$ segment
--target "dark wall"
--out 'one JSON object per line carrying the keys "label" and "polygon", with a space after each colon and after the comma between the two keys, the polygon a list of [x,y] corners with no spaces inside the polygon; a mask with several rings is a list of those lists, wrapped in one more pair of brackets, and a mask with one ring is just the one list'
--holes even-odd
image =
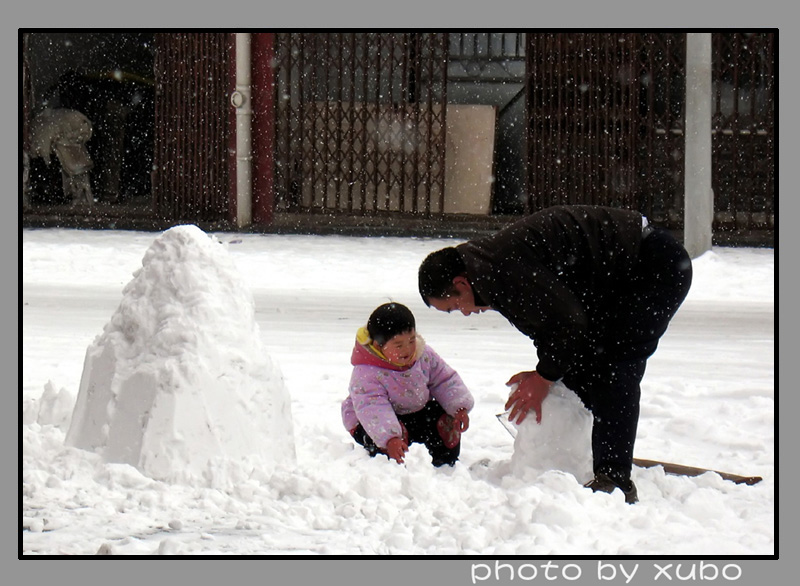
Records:
{"label": "dark wall", "polygon": [[[92,123],[93,135],[86,147],[95,165],[90,172],[91,188],[96,201],[111,203],[123,203],[149,194],[153,144],[154,64],[153,33],[66,33],[28,33],[26,40],[26,60],[30,77],[29,115],[33,117],[45,108],[66,108],[78,110],[87,116]],[[61,190],[60,166],[55,158],[49,166],[41,159],[31,161],[31,202],[45,204],[69,203]]]}

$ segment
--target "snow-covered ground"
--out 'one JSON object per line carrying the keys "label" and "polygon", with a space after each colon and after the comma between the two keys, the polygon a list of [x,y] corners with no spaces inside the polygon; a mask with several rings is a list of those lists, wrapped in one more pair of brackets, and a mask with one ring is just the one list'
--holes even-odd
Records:
{"label": "snow-covered ground", "polygon": [[[733,484],[712,473],[693,478],[667,475],[659,468],[633,470],[641,502],[626,506],[621,494],[595,494],[582,487],[581,471],[545,470],[536,463],[557,461],[552,442],[541,442],[542,458],[537,460],[533,417],[520,426],[517,443],[496,419],[508,395],[508,377],[535,364],[534,346],[495,312],[467,318],[426,309],[416,290],[416,267],[428,252],[460,240],[281,235],[215,234],[254,299],[254,314],[264,351],[280,371],[289,394],[296,459],[291,463],[260,467],[238,457],[215,463],[206,474],[151,478],[131,464],[105,462],[101,454],[64,445],[79,391],[86,354],[115,315],[157,232],[22,230],[21,551],[24,555],[240,555],[631,556],[768,556],[776,553],[775,508],[774,250],[715,248],[694,261],[694,285],[647,369],[636,456],[764,478],[754,486]],[[350,375],[349,357],[355,334],[374,307],[390,299],[407,304],[417,316],[418,331],[462,377],[477,398],[459,462],[453,469],[434,469],[424,448],[414,444],[404,466],[369,456],[343,430],[339,409]],[[205,323],[202,313],[187,314],[182,321],[189,337]],[[211,294],[203,286],[224,274],[193,279],[197,295]],[[230,344],[232,332],[219,335]]]}

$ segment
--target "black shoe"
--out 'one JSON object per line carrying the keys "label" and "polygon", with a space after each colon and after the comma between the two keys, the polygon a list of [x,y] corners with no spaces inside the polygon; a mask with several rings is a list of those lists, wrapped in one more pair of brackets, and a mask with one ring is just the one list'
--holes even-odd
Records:
{"label": "black shoe", "polygon": [[625,503],[632,504],[638,502],[638,495],[636,487],[632,480],[630,482],[630,487],[627,491],[613,481],[610,477],[602,473],[598,473],[595,478],[584,485],[585,487],[589,488],[595,492],[601,491],[599,492],[611,493],[618,488],[622,491],[625,497]]}

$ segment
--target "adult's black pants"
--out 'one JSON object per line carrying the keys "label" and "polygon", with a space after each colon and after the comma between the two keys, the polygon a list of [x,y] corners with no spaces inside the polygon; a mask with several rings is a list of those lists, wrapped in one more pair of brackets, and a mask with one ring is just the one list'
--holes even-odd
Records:
{"label": "adult's black pants", "polygon": [[623,287],[613,309],[614,314],[608,323],[613,325],[599,342],[605,350],[586,363],[571,369],[563,380],[564,384],[576,393],[593,415],[592,446],[594,473],[605,473],[626,491],[629,487],[640,408],[640,383],[644,375],[647,360],[655,351],[659,341],[689,291],[692,278],[691,261],[685,249],[666,231],[656,229],[643,239],[638,261],[630,283]]}

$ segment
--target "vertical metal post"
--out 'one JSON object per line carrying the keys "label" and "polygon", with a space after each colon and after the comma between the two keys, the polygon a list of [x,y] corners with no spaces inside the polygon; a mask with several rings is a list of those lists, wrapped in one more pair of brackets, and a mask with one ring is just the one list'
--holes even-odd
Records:
{"label": "vertical metal post", "polygon": [[251,134],[252,112],[251,89],[251,35],[246,33],[236,33],[236,89],[231,97],[231,103],[236,109],[236,220],[237,227],[244,227],[252,224],[252,143]]}
{"label": "vertical metal post", "polygon": [[686,117],[685,178],[684,245],[692,259],[711,249],[713,214],[711,123],[712,99],[711,67],[712,55],[712,33],[687,33],[686,46]]}

